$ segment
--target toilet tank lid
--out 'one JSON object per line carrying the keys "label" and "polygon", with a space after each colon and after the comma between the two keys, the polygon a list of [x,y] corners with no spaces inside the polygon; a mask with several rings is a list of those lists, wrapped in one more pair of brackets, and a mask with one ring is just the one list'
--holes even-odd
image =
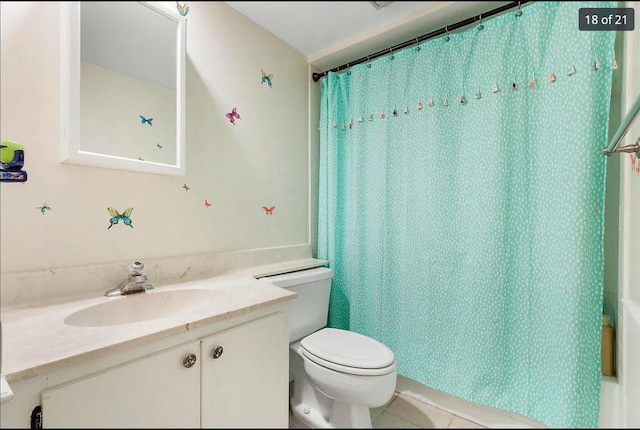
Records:
{"label": "toilet tank lid", "polygon": [[308,269],[282,274],[269,276],[260,278],[260,280],[268,281],[280,287],[284,287],[312,282],[319,280],[330,278],[333,276],[333,270],[326,267],[318,267],[316,268]]}
{"label": "toilet tank lid", "polygon": [[324,328],[302,339],[301,346],[312,354],[324,360],[347,367],[366,369],[374,369],[387,367],[394,363],[394,354],[386,345],[372,338],[355,332],[332,328]]}

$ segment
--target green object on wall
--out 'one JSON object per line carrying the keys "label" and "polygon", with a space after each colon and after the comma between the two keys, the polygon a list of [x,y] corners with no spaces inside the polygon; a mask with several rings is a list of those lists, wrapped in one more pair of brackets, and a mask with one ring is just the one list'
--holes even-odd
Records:
{"label": "green object on wall", "polygon": [[12,141],[2,141],[0,151],[0,161],[5,164],[9,164],[13,161],[16,150],[20,150],[24,151],[24,146],[18,142]]}
{"label": "green object on wall", "polygon": [[[322,82],[321,102],[318,258],[329,260],[334,272],[328,325],[363,333],[388,345],[396,355],[399,374],[467,400],[524,415],[551,427],[597,428],[600,402],[600,353],[603,282],[603,223],[607,134],[612,75],[615,32],[578,31],[578,10],[582,7],[616,7],[616,2],[535,2],[522,7],[520,17],[511,11],[482,22],[484,27],[426,41],[417,49],[408,49],[350,68],[351,73],[330,73]],[[345,127],[361,115],[371,119]]]}

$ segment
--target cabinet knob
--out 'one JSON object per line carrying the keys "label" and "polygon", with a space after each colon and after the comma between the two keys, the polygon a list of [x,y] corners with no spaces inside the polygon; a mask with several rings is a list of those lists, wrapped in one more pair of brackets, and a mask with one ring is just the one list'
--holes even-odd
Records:
{"label": "cabinet knob", "polygon": [[222,354],[223,352],[223,348],[222,346],[218,346],[212,350],[212,357],[215,359],[219,358]]}
{"label": "cabinet knob", "polygon": [[196,364],[197,358],[195,354],[191,353],[186,356],[183,361],[183,366],[186,368],[190,368]]}

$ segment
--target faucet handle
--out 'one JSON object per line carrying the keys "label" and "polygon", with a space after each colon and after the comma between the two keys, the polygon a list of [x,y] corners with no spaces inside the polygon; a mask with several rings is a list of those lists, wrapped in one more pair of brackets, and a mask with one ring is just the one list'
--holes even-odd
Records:
{"label": "faucet handle", "polygon": [[134,261],[130,263],[129,262],[130,276],[137,276],[142,275],[143,269],[144,269],[144,265],[142,262],[138,261]]}

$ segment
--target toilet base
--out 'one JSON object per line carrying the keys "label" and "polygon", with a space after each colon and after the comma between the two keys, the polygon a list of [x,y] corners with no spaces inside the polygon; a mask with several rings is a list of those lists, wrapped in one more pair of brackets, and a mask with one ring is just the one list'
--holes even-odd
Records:
{"label": "toilet base", "polygon": [[372,428],[372,424],[370,416],[370,408],[359,405],[351,405],[339,402],[333,400],[331,410],[331,417],[325,417],[316,409],[302,403],[298,403],[297,405],[291,404],[291,411],[294,417],[302,423],[314,429],[335,428],[339,428],[343,429],[350,428]]}
{"label": "toilet base", "polygon": [[299,343],[290,345],[290,371],[293,376],[292,388],[290,398],[290,409],[293,416],[300,422],[310,427],[319,429],[328,428],[373,428],[370,416],[370,407],[342,402],[332,399],[321,392],[313,385],[304,370],[303,360],[299,352]]}
{"label": "toilet base", "polygon": [[292,415],[303,424],[315,429],[338,428],[372,428],[370,411],[368,407],[363,405],[350,404],[334,400],[323,394],[312,384],[304,369],[304,363],[299,351],[299,342],[290,345],[289,354],[289,370],[293,377],[289,405]]}

